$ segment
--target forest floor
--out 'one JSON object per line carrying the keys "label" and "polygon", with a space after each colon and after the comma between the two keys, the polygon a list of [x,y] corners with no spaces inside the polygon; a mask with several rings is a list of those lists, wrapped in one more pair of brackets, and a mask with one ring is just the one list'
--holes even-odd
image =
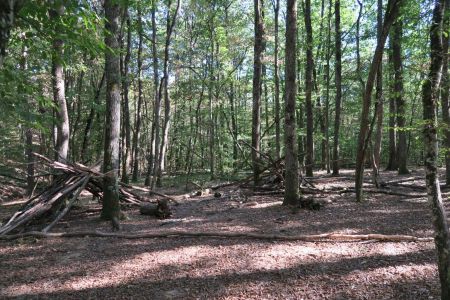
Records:
{"label": "forest floor", "polygon": [[[78,238],[51,238],[45,239],[27,238],[11,241],[0,241],[0,298],[41,299],[313,299],[439,299],[439,284],[436,265],[436,255],[433,242],[382,242],[372,241],[342,242],[266,241],[242,238],[180,237],[129,240],[117,238],[82,237]],[[424,197],[419,198],[416,194],[425,193],[406,187],[395,186],[390,189],[397,192],[410,193],[413,197],[368,193],[364,203],[354,203],[354,193],[330,193],[313,196],[329,201],[320,211],[301,210],[294,212],[289,208],[282,206],[282,196],[251,196],[247,199],[232,196],[237,193],[232,187],[221,190],[222,198],[206,195],[182,200],[178,206],[173,206],[174,215],[170,219],[160,220],[139,214],[137,207],[126,211],[128,219],[122,222],[122,231],[131,233],[176,230],[271,233],[288,235],[332,233],[359,234],[377,233],[386,234],[404,234],[425,237],[433,236],[430,210]],[[85,230],[111,231],[110,224],[99,220],[100,205],[87,201],[84,205],[74,209],[54,228],[53,232]],[[329,177],[321,171],[313,181],[317,187],[353,187],[352,171],[344,170],[341,177]],[[423,178],[423,171],[418,170],[410,175],[398,176],[393,172],[382,172],[381,178],[386,181],[412,177]],[[7,217],[18,206],[17,201],[5,201],[0,206],[0,219]],[[425,185],[422,179],[405,183],[415,186]],[[172,189],[164,192],[185,193]]]}

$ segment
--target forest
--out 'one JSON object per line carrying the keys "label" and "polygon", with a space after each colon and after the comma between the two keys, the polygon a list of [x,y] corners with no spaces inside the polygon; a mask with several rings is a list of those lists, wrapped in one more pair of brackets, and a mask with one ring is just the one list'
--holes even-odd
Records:
{"label": "forest", "polygon": [[450,193],[450,87],[449,68],[450,0],[8,0],[0,0],[0,298],[11,299],[382,299],[450,299],[450,235],[447,216]]}

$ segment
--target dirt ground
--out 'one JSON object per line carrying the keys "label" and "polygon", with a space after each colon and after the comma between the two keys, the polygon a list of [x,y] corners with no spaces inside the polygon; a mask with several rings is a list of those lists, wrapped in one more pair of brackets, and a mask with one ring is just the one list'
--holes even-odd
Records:
{"label": "dirt ground", "polygon": [[[80,238],[56,238],[44,239],[28,238],[12,241],[0,241],[0,298],[43,299],[284,299],[439,299],[439,289],[434,242],[405,242],[399,243],[370,241],[348,242],[319,242],[265,241],[242,238],[186,238],[178,237],[134,240],[84,237]],[[354,203],[354,193],[329,193],[313,196],[330,202],[319,211],[300,210],[294,213],[291,209],[281,206],[282,196],[251,196],[247,199],[232,188],[223,189],[221,199],[208,195],[182,200],[180,206],[173,206],[174,216],[170,219],[160,220],[140,215],[137,208],[125,211],[129,219],[122,222],[123,232],[157,232],[167,230],[177,230],[274,233],[287,235],[330,233],[363,234],[374,233],[389,234],[404,234],[426,237],[432,236],[431,217],[426,198],[367,193],[365,203]],[[54,232],[94,229],[111,232],[110,224],[99,220],[99,204],[92,203],[75,209],[54,228]],[[341,178],[331,178],[322,173],[313,181],[318,188],[336,186],[354,186],[350,171],[345,171]],[[413,177],[423,178],[423,172],[415,172],[407,176],[397,176],[391,172],[382,172],[382,180],[390,180]],[[5,201],[0,208],[0,219],[6,218],[16,206]],[[423,192],[404,187],[395,186],[388,190],[418,195]],[[415,186],[424,185],[423,179],[404,183]]]}

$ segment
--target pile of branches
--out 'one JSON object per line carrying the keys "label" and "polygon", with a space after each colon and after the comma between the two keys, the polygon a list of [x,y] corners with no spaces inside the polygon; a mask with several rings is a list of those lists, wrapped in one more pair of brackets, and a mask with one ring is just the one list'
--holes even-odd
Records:
{"label": "pile of branches", "polygon": [[[88,167],[78,163],[60,162],[49,159],[39,154],[35,153],[34,154],[44,166],[50,168],[53,174],[53,179],[50,184],[39,193],[30,199],[3,224],[0,228],[0,236],[5,235],[21,227],[25,227],[38,219],[53,219],[50,224],[43,229],[43,233],[49,231],[71,208],[83,190],[87,190],[89,192],[101,202],[103,197],[103,179],[104,175],[95,169],[95,167]],[[120,205],[140,205],[146,199],[132,191],[132,186],[120,183],[119,188]]]}

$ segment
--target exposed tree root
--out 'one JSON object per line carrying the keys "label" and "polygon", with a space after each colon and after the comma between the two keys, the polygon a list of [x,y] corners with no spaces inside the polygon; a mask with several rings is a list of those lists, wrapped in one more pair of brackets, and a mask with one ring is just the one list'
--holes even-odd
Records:
{"label": "exposed tree root", "polygon": [[382,242],[429,242],[434,240],[430,237],[419,237],[408,235],[394,235],[372,234],[336,234],[298,235],[288,235],[268,234],[256,233],[234,232],[205,232],[173,231],[150,232],[136,233],[112,232],[90,231],[82,231],[51,233],[47,233],[36,231],[31,231],[17,234],[7,235],[0,236],[0,240],[11,240],[28,237],[44,238],[77,237],[111,237],[129,239],[154,238],[189,237],[204,237],[227,238],[246,238],[264,240],[309,241],[307,242],[348,241],[366,241],[368,240]]}

